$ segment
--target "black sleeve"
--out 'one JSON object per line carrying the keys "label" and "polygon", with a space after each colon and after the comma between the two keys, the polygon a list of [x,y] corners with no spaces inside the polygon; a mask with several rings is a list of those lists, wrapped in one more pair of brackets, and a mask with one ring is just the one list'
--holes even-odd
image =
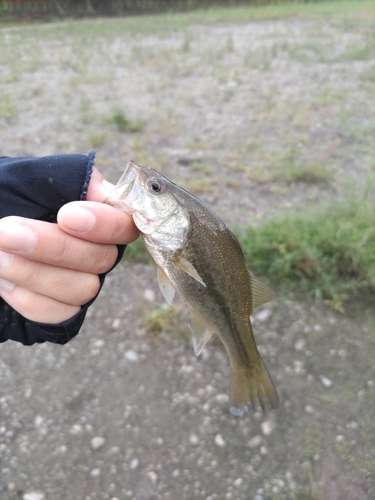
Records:
{"label": "black sleeve", "polygon": [[[0,157],[0,218],[12,215],[36,219],[49,222],[56,223],[58,210],[66,203],[78,200],[85,200],[94,164],[95,153],[91,152],[88,156],[75,154],[67,155],[60,155],[37,158],[32,157],[16,158]],[[94,301],[96,297],[82,307],[79,313],[70,319],[59,324],[47,324],[29,321],[14,310],[0,296],[0,343],[10,339],[20,342],[25,345],[30,345],[47,341],[64,344],[76,336],[84,320],[88,308]],[[118,257],[113,267],[117,265],[122,257],[125,247],[118,245]],[[101,274],[100,279],[100,288],[102,287],[106,274]]]}

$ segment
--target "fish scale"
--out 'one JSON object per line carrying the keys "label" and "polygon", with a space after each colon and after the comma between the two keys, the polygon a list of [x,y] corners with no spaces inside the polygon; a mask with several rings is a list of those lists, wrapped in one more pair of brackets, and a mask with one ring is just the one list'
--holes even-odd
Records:
{"label": "fish scale", "polygon": [[267,399],[273,409],[279,407],[279,399],[275,388],[256,346],[250,316],[257,307],[275,297],[275,293],[262,283],[247,269],[243,253],[237,239],[214,212],[195,197],[154,170],[129,162],[122,177],[107,202],[112,205],[132,215],[135,223],[140,230],[148,250],[158,266],[158,279],[161,290],[167,301],[171,303],[176,292],[180,294],[192,315],[193,342],[195,353],[199,354],[213,333],[221,340],[228,354],[231,368],[230,409],[234,416],[243,416],[249,408],[254,408],[257,397],[264,411]]}

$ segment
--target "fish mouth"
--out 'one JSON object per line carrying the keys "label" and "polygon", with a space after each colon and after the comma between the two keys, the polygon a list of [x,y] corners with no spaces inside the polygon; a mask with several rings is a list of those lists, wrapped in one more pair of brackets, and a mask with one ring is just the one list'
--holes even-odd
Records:
{"label": "fish mouth", "polygon": [[135,210],[129,203],[130,200],[126,200],[126,199],[133,188],[137,177],[137,171],[139,168],[133,161],[129,161],[121,177],[115,187],[113,191],[110,195],[105,201],[105,203],[110,205],[123,211],[131,215],[134,214]]}

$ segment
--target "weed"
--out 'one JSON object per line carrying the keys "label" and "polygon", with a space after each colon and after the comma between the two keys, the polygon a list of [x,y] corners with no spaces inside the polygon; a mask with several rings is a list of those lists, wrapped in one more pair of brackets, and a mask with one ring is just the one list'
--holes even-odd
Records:
{"label": "weed", "polygon": [[261,166],[254,167],[247,172],[249,178],[260,183],[264,183],[274,181],[284,181],[288,183],[297,182],[302,182],[312,184],[327,182],[332,179],[334,171],[333,167],[325,166],[318,166],[314,163],[305,159],[294,143],[292,143],[287,150],[280,153],[274,154],[269,158],[267,158],[267,168],[263,167],[264,160]]}
{"label": "weed", "polygon": [[172,306],[162,305],[164,306],[146,313],[144,318],[143,325],[146,331],[147,332],[154,337],[158,336],[162,333],[167,333],[173,336],[174,340],[185,345],[191,345],[191,336],[186,324],[186,321],[180,308],[176,306]]}
{"label": "weed", "polygon": [[4,96],[0,101],[0,119],[2,118],[6,120],[6,121],[10,121],[17,117],[18,113],[17,107],[11,98],[7,96]]}
{"label": "weed", "polygon": [[325,167],[319,167],[312,164],[303,165],[299,166],[292,164],[286,167],[283,171],[272,177],[275,179],[284,179],[287,183],[296,182],[302,182],[310,184],[320,183],[327,182],[332,179],[333,171],[331,168]]}
{"label": "weed", "polygon": [[329,87],[325,87],[322,93],[311,101],[312,105],[316,107],[323,107],[331,103],[333,99],[333,92],[331,88]]}
{"label": "weed", "polygon": [[333,307],[341,310],[346,299],[365,290],[375,291],[375,214],[372,201],[357,194],[357,198],[349,198],[343,203],[323,206],[301,215],[269,220],[259,228],[250,227],[239,232],[245,257],[251,270],[256,274],[266,276],[280,288],[313,294],[318,298],[326,299]]}
{"label": "weed", "polygon": [[99,148],[105,144],[107,140],[107,135],[104,133],[91,133],[91,131],[88,135],[88,139],[92,148],[94,149],[98,149]]}
{"label": "weed", "polygon": [[185,36],[184,40],[181,47],[181,51],[185,53],[190,51],[191,50],[191,46],[190,42],[191,42],[190,38],[187,36]]}
{"label": "weed", "polygon": [[344,440],[344,441],[335,442],[334,447],[335,452],[338,457],[345,458],[349,455],[352,447],[352,445],[348,442]]}
{"label": "weed", "polygon": [[317,398],[320,403],[327,404],[331,404],[333,401],[333,399],[331,395],[325,394],[320,394],[322,395],[318,395]]}
{"label": "weed", "polygon": [[366,81],[375,82],[375,65],[373,64],[365,69],[362,73],[360,78]]}
{"label": "weed", "polygon": [[342,58],[345,61],[349,61],[362,60],[364,61],[372,59],[374,54],[375,44],[373,39],[369,37],[364,45],[350,45],[346,52],[343,53]]}
{"label": "weed", "polygon": [[150,264],[154,262],[146,248],[142,238],[138,238],[136,241],[128,245],[124,254],[123,261],[125,262],[132,261],[130,262],[143,263]]}
{"label": "weed", "polygon": [[188,141],[187,145],[189,149],[197,151],[198,150],[208,150],[210,149],[210,145],[197,138],[196,139],[192,139]]}
{"label": "weed", "polygon": [[226,50],[229,54],[230,53],[234,52],[235,48],[234,46],[234,42],[232,37],[228,37],[226,43]]}
{"label": "weed", "polygon": [[116,127],[119,132],[126,133],[134,133],[141,132],[144,128],[144,122],[139,120],[131,120],[125,113],[121,108],[114,107],[111,112],[111,116],[108,120],[109,123],[113,123]]}
{"label": "weed", "polygon": [[214,182],[212,179],[203,178],[201,179],[196,179],[190,182],[189,185],[189,192],[196,196],[200,195],[203,193],[207,194],[208,193],[214,194],[215,193]]}
{"label": "weed", "polygon": [[261,47],[256,50],[249,50],[245,55],[244,60],[245,66],[255,69],[258,69],[262,71],[269,71],[273,57],[271,52],[269,48],[265,47]]}
{"label": "weed", "polygon": [[302,462],[301,467],[303,471],[308,477],[308,490],[309,490],[307,498],[313,500],[318,500],[322,498],[322,484],[315,480],[313,472],[311,462],[307,461],[303,463]]}

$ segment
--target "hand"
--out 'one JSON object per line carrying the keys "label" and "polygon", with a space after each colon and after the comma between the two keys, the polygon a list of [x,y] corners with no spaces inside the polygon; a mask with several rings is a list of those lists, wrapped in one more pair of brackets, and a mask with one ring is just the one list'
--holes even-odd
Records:
{"label": "hand", "polygon": [[113,186],[106,182],[100,173],[94,168],[87,195],[87,201],[68,203],[61,208],[58,214],[58,225],[36,220],[11,216],[0,219],[0,295],[11,307],[30,320],[43,323],[57,324],[70,318],[78,312],[83,304],[94,298],[100,288],[98,274],[107,272],[114,264],[118,255],[116,244],[127,244],[135,240],[140,234],[131,216],[103,203],[110,193]]}

